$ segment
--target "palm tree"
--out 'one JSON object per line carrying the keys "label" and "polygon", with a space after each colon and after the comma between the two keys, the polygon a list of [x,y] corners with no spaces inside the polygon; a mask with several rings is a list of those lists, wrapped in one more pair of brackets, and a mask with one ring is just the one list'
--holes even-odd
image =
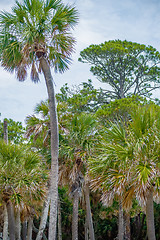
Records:
{"label": "palm tree", "polygon": [[160,173],[159,164],[159,158],[160,148],[159,144],[160,136],[160,111],[158,106],[152,104],[142,108],[138,108],[132,115],[132,121],[130,124],[130,131],[132,134],[131,138],[134,143],[135,147],[134,156],[135,162],[133,170],[133,175],[136,180],[133,184],[135,189],[137,199],[138,199],[141,206],[145,207],[146,211],[147,233],[149,240],[156,239],[155,234],[154,219],[153,196],[157,196],[156,197],[159,202],[159,177]]}
{"label": "palm tree", "polygon": [[125,125],[120,122],[109,122],[106,127],[101,132],[101,137],[96,149],[95,153],[95,157],[93,157],[89,160],[90,174],[92,178],[91,188],[95,191],[99,189],[102,193],[101,201],[107,206],[112,205],[114,199],[118,200],[119,204],[119,209],[118,232],[118,239],[123,240],[124,236],[124,230],[123,209],[124,207],[129,211],[131,207],[130,199],[128,197],[127,201],[127,206],[124,206],[123,201],[125,194],[127,190],[133,192],[129,185],[130,177],[130,169],[128,164],[130,155],[132,156],[132,145],[127,141],[126,136],[126,132]]}
{"label": "palm tree", "polygon": [[[93,185],[94,189],[101,188],[103,194],[102,199],[106,204],[112,201],[115,194],[123,197],[121,199],[123,207],[125,202],[131,207],[131,201],[135,196],[138,200],[140,205],[146,208],[147,231],[148,239],[155,239],[153,204],[153,194],[159,199],[159,176],[160,172],[158,163],[159,161],[159,155],[160,149],[159,145],[160,135],[160,125],[159,116],[160,112],[158,106],[152,105],[137,108],[131,115],[131,120],[127,123],[120,124],[120,123],[115,124],[111,122],[109,127],[104,130],[106,132],[102,138],[102,142],[99,155],[90,161],[90,166],[91,172],[94,177]],[[120,239],[124,239],[122,235]]]}
{"label": "palm tree", "polygon": [[[31,140],[32,138],[33,140],[32,145],[39,149],[40,148],[45,146],[48,149],[50,146],[50,137],[51,133],[50,128],[50,122],[49,105],[48,101],[42,101],[38,104],[37,104],[34,110],[34,114],[27,116],[25,120],[27,127],[26,125],[26,130],[25,137],[26,137]],[[38,141],[37,145],[36,142],[36,141]]]}
{"label": "palm tree", "polygon": [[[95,121],[91,115],[82,114],[79,116],[72,116],[70,115],[68,120],[63,114],[63,110],[59,103],[58,107],[60,135],[61,136],[60,147],[60,155],[63,155],[62,159],[60,157],[60,162],[62,160],[62,164],[60,164],[60,175],[63,176],[63,180],[67,175],[67,183],[69,180],[71,186],[70,193],[73,198],[73,221],[72,229],[73,234],[72,238],[74,239],[78,238],[78,205],[80,194],[82,190],[82,182],[84,178],[84,165],[87,169],[87,159],[89,155],[89,146],[91,142],[95,128]],[[48,138],[50,139],[50,133],[49,114],[48,101],[42,102],[36,105],[35,111],[35,115],[29,116],[26,118],[27,128],[26,136],[28,137],[32,136],[35,141],[42,137],[44,139],[43,144],[47,147],[49,143]],[[84,190],[86,202],[86,209],[87,219],[89,227],[89,232],[91,239],[94,239],[94,233],[92,220],[90,206],[88,177],[85,169],[85,179]],[[68,163],[71,162],[70,169],[68,169]],[[66,167],[64,169],[64,163]]]}
{"label": "palm tree", "polygon": [[89,230],[90,239],[93,240],[95,239],[91,212],[89,195],[89,191],[88,166],[87,161],[90,154],[91,146],[95,133],[95,127],[96,123],[92,115],[88,114],[81,114],[73,116],[71,120],[61,130],[62,140],[60,143],[60,156],[62,156],[62,163],[60,167],[60,180],[67,178],[67,182],[69,182],[71,187],[70,188],[70,193],[73,198],[73,207],[72,230],[72,239],[78,239],[78,205],[80,194],[83,190],[85,196],[86,206],[86,211]]}
{"label": "palm tree", "polygon": [[16,231],[14,209],[15,206],[19,207],[23,206],[34,207],[40,203],[44,199],[45,195],[45,187],[47,179],[46,171],[42,167],[42,159],[38,155],[38,154],[28,149],[24,148],[24,146],[20,146],[9,144],[8,145],[4,142],[0,140],[0,162],[1,172],[0,179],[1,197],[7,208],[8,217],[8,221],[9,235],[11,240],[15,240]]}
{"label": "palm tree", "polygon": [[27,76],[27,68],[31,67],[31,79],[35,82],[39,81],[39,74],[42,70],[46,83],[49,100],[50,119],[51,137],[51,154],[52,158],[50,180],[50,212],[49,235],[49,239],[55,239],[56,231],[57,208],[58,186],[58,129],[56,108],[55,97],[52,78],[50,67],[54,68],[56,72],[62,72],[67,69],[71,59],[70,58],[73,48],[75,42],[70,30],[74,27],[78,20],[77,12],[73,6],[65,5],[59,0],[23,0],[22,3],[16,1],[15,5],[12,9],[12,13],[2,11],[0,15],[0,21],[1,27],[0,34],[1,64],[6,70],[11,72],[15,71],[17,77],[20,81],[24,81]]}

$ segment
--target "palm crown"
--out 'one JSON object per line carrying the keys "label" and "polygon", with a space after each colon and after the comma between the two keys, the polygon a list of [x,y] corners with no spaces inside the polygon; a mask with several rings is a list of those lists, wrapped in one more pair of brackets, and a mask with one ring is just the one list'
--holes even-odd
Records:
{"label": "palm crown", "polygon": [[37,59],[43,56],[47,57],[51,66],[53,66],[56,71],[62,72],[67,69],[70,62],[70,56],[73,49],[75,40],[71,35],[71,30],[78,21],[78,14],[74,7],[66,5],[66,6],[59,0],[48,0],[44,1],[40,0],[22,0],[24,1],[20,4],[17,0],[15,5],[12,9],[12,14],[4,11],[0,13],[0,21],[1,27],[0,31],[1,61],[2,66],[7,70],[11,71],[15,70],[18,79],[21,81],[25,80],[27,73],[27,68],[31,65],[31,79],[36,83],[39,79],[38,72],[41,72],[41,65],[37,66]]}

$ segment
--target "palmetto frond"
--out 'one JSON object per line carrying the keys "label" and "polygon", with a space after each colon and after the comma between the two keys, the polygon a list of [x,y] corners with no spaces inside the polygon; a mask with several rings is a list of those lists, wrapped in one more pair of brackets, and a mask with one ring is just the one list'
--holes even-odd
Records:
{"label": "palmetto frond", "polygon": [[31,75],[32,80],[35,82],[39,81],[38,72],[35,66],[35,62],[42,56],[47,57],[53,67],[54,67],[55,71],[62,72],[67,69],[71,61],[70,57],[73,50],[75,41],[71,33],[71,29],[74,27],[78,20],[78,15],[76,10],[73,6],[65,5],[59,0],[42,1],[40,0],[23,0],[22,3],[16,1],[15,5],[12,9],[12,13],[1,12],[0,16],[1,30],[0,40],[1,54],[1,63],[4,68],[10,71],[16,70],[18,79],[25,80],[26,76],[26,69],[30,66],[32,66]]}
{"label": "palmetto frond", "polygon": [[38,200],[43,199],[45,195],[46,183],[48,179],[47,172],[43,166],[42,160],[38,154],[23,146],[14,145],[10,144],[6,145],[3,141],[0,141],[0,164],[1,170],[0,183],[0,187],[4,200],[9,198],[17,204],[21,202],[31,203],[34,198],[34,202]]}
{"label": "palmetto frond", "polygon": [[114,196],[122,195],[123,203],[124,207],[128,210],[131,206],[132,198],[136,197],[141,205],[144,206],[146,202],[150,189],[154,188],[155,194],[157,190],[156,196],[159,196],[159,188],[158,179],[160,175],[160,160],[159,156],[160,150],[160,141],[159,126],[160,120],[159,116],[160,110],[154,105],[150,105],[138,108],[135,112],[132,113],[132,117],[126,125],[120,122],[112,122],[103,129],[101,136],[101,140],[93,158],[89,160],[90,169],[90,173],[93,178],[91,186],[94,190],[101,189],[102,193],[102,199],[105,204],[108,204],[112,202]]}

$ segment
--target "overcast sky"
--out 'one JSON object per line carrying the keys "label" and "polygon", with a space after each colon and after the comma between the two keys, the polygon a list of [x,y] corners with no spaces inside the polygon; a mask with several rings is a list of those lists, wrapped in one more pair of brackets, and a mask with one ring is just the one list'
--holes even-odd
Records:
{"label": "overcast sky", "polygon": [[[89,65],[78,62],[79,52],[91,44],[99,44],[105,41],[118,39],[131,41],[148,45],[151,45],[160,51],[160,0],[66,0],[65,3],[73,4],[74,3],[79,12],[80,20],[74,32],[77,42],[76,51],[73,55],[73,62],[68,71],[63,74],[59,74],[53,75],[55,86],[55,91],[58,92],[60,88],[66,83],[73,85],[92,79],[96,87],[100,87],[100,83],[92,75],[89,70]],[[23,83],[17,81],[14,74],[9,74],[0,67],[0,111],[1,115],[0,120],[3,120],[5,117],[24,122],[25,117],[32,114],[36,104],[43,100],[47,100],[47,95],[43,77],[41,78],[41,82],[37,84],[32,83],[29,78]],[[0,0],[0,9],[10,11],[11,6],[14,4],[14,0],[6,1],[8,0]],[[160,91],[157,91],[156,96],[158,97]]]}

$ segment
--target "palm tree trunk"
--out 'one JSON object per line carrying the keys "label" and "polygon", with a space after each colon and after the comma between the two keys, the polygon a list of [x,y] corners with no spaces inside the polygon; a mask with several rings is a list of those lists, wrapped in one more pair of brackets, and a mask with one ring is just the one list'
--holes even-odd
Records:
{"label": "palm tree trunk", "polygon": [[50,209],[49,230],[49,240],[55,240],[56,236],[57,215],[57,211],[58,193],[58,150],[59,146],[58,125],[57,114],[55,96],[51,72],[50,69],[48,62],[45,58],[46,57],[40,57],[40,62],[45,79],[48,93],[49,101],[50,119],[51,139],[51,162],[50,183]]}
{"label": "palm tree trunk", "polygon": [[25,220],[22,224],[22,240],[26,240],[27,238],[27,220]]}
{"label": "palm tree trunk", "polygon": [[73,199],[73,207],[72,222],[72,240],[78,240],[78,212],[79,198],[79,194],[77,190],[74,194]]}
{"label": "palm tree trunk", "polygon": [[16,240],[20,240],[21,238],[21,227],[20,212],[20,208],[18,207],[16,216],[15,221],[15,226],[16,224],[15,229],[15,234]]}
{"label": "palm tree trunk", "polygon": [[4,217],[3,232],[3,240],[8,240],[8,215],[7,210],[6,203],[4,203],[4,211],[3,209]]}
{"label": "palm tree trunk", "polygon": [[32,236],[33,224],[33,220],[30,216],[28,223],[27,237],[27,240],[32,240]]}
{"label": "palm tree trunk", "polygon": [[85,217],[85,240],[89,240],[88,235],[88,224],[87,217]]}
{"label": "palm tree trunk", "polygon": [[58,200],[58,240],[62,240],[62,228],[61,221],[62,223],[61,218],[61,205],[59,197]]}
{"label": "palm tree trunk", "polygon": [[155,233],[154,218],[154,214],[153,199],[153,189],[150,189],[148,195],[146,205],[146,214],[147,230],[148,240],[156,240]]}
{"label": "palm tree trunk", "polygon": [[124,224],[125,232],[124,230],[125,236],[125,240],[131,240],[131,236],[130,225],[130,213],[128,212],[124,212]]}
{"label": "palm tree trunk", "polygon": [[87,182],[85,185],[85,192],[86,208],[87,219],[89,231],[90,240],[95,240],[94,231],[92,217],[90,204],[89,191],[89,187]]}
{"label": "palm tree trunk", "polygon": [[9,199],[6,206],[7,207],[8,219],[8,224],[9,236],[10,240],[15,240],[15,219],[13,205],[11,201]]}
{"label": "palm tree trunk", "polygon": [[118,231],[118,240],[123,240],[124,238],[124,226],[123,213],[122,202],[120,199],[119,204],[119,216]]}
{"label": "palm tree trunk", "polygon": [[[4,201],[4,218],[3,233],[3,240],[8,240],[8,216],[6,204]],[[4,122],[3,128],[4,134],[4,140],[7,145],[8,143],[8,127],[7,122],[5,119]]]}
{"label": "palm tree trunk", "polygon": [[6,143],[7,145],[8,143],[8,125],[6,120],[4,120],[4,125],[3,123],[4,128],[3,126],[4,132],[4,140]]}
{"label": "palm tree trunk", "polygon": [[43,232],[46,226],[48,216],[49,206],[50,201],[50,197],[49,192],[46,200],[44,203],[42,214],[40,223],[39,230],[37,235],[36,240],[41,240],[43,236]]}
{"label": "palm tree trunk", "polygon": [[[6,240],[8,239],[8,215],[7,210],[6,203],[4,203],[4,218],[3,233],[3,239]],[[4,140],[7,145],[8,143],[8,127],[7,122],[8,121],[4,120],[4,128],[3,126],[4,134]]]}

